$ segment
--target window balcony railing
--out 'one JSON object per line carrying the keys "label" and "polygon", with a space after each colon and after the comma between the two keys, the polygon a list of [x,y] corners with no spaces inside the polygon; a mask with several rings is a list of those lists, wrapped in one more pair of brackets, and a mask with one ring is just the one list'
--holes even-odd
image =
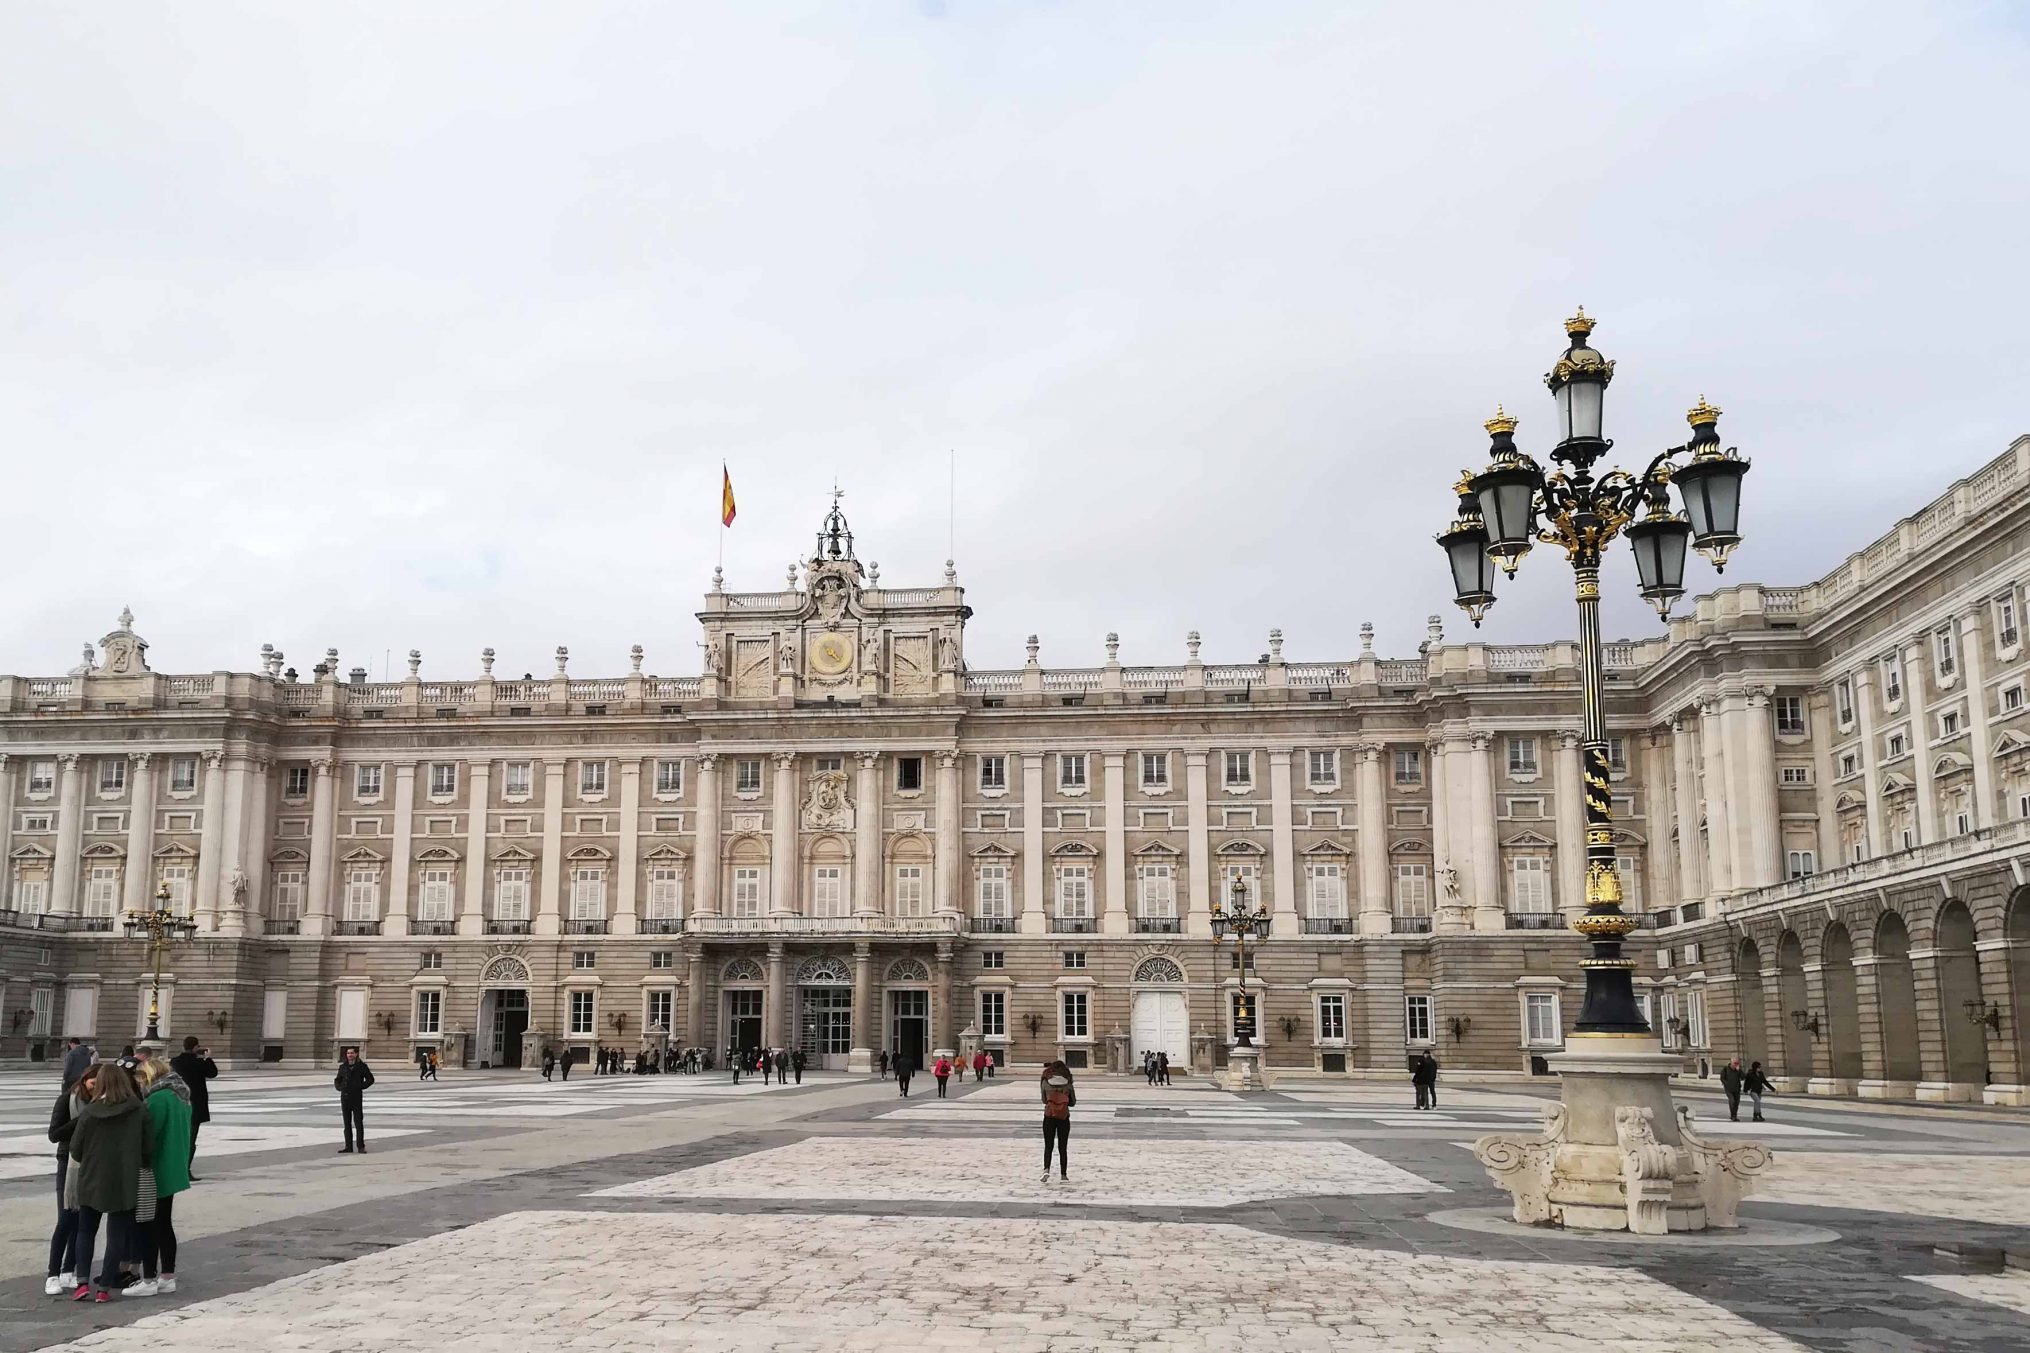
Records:
{"label": "window balcony railing", "polygon": [[424,936],[449,936],[455,934],[456,922],[446,919],[419,919],[411,923],[410,930],[413,935]]}
{"label": "window balcony railing", "polygon": [[381,932],[381,922],[377,920],[342,920],[337,923],[336,932],[339,936],[378,936]]}
{"label": "window balcony railing", "polygon": [[509,919],[489,918],[484,922],[483,930],[486,935],[527,935],[531,933],[531,922],[526,919]]}
{"label": "window balcony railing", "polygon": [[608,933],[608,921],[603,918],[571,918],[566,921],[564,933],[572,935],[603,935]]}
{"label": "window balcony railing", "polygon": [[11,908],[0,908],[0,926],[14,927],[23,925],[23,919],[18,910]]}
{"label": "window balcony railing", "polygon": [[955,934],[959,928],[959,917],[947,915],[900,917],[878,916],[826,917],[804,916],[693,916],[686,921],[685,933],[704,935],[746,937],[762,935],[827,936],[927,936]]}
{"label": "window balcony railing", "polygon": [[682,934],[684,927],[683,920],[676,918],[654,918],[641,921],[641,933],[652,935],[663,935]]}
{"label": "window balcony railing", "polygon": [[1406,915],[1392,916],[1391,927],[1392,933],[1405,934],[1415,934],[1430,933],[1433,928],[1433,918],[1427,915],[1416,916]]}
{"label": "window balcony railing", "polygon": [[298,935],[301,931],[301,920],[294,918],[286,919],[270,919],[265,922],[265,933],[269,935]]}
{"label": "window balcony railing", "polygon": [[43,914],[36,918],[36,927],[43,930],[64,933],[111,933],[114,929],[114,918],[110,916],[95,916],[53,912]]}
{"label": "window balcony railing", "polygon": [[968,927],[973,933],[990,934],[1011,934],[1016,932],[1016,919],[1009,916],[975,916],[969,920]]}
{"label": "window balcony railing", "polygon": [[1312,934],[1344,935],[1353,933],[1353,921],[1347,917],[1304,917],[1302,925],[1303,934]]}
{"label": "window balcony railing", "polygon": [[1134,922],[1135,933],[1156,934],[1181,934],[1181,919],[1174,916],[1137,916]]}
{"label": "window balcony railing", "polygon": [[1512,930],[1555,930],[1561,928],[1563,921],[1562,916],[1556,912],[1521,912],[1509,911],[1506,916],[1506,928]]}
{"label": "window balcony railing", "polygon": [[1050,920],[1050,928],[1053,933],[1076,934],[1087,934],[1096,933],[1097,926],[1095,918],[1089,916],[1079,917],[1053,916]]}

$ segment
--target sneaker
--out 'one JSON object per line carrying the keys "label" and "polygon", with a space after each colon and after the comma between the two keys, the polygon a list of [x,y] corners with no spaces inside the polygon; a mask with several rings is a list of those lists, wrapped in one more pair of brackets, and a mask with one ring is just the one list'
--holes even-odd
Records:
{"label": "sneaker", "polygon": [[121,1296],[126,1297],[144,1297],[156,1295],[158,1291],[158,1284],[156,1280],[143,1278],[122,1289]]}
{"label": "sneaker", "polygon": [[104,1290],[98,1290],[92,1298],[97,1303],[108,1303],[111,1299],[111,1292]]}
{"label": "sneaker", "polygon": [[87,1284],[80,1284],[72,1294],[71,1299],[80,1302],[88,1300],[92,1294],[92,1288]]}
{"label": "sneaker", "polygon": [[175,1276],[171,1274],[164,1274],[158,1279],[157,1288],[158,1294],[164,1295],[173,1294],[177,1289]]}
{"label": "sneaker", "polygon": [[78,1285],[78,1280],[74,1272],[66,1271],[58,1275],[58,1282],[62,1288],[73,1288]]}
{"label": "sneaker", "polygon": [[65,1285],[58,1276],[53,1275],[46,1278],[44,1292],[46,1296],[53,1296],[61,1294],[65,1289]]}
{"label": "sneaker", "polygon": [[1051,1177],[1046,1168],[1042,1175],[1042,1182],[1047,1185],[1051,1178]]}

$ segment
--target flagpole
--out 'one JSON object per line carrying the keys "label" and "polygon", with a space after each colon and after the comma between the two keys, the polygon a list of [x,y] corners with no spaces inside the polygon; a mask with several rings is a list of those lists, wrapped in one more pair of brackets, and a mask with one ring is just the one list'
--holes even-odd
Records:
{"label": "flagpole", "polygon": [[721,528],[718,538],[718,554],[716,567],[723,572],[723,565],[724,545],[728,527],[725,521],[723,491],[723,487],[730,479],[730,472],[725,461],[722,458],[722,497],[720,510],[718,514],[721,519]]}

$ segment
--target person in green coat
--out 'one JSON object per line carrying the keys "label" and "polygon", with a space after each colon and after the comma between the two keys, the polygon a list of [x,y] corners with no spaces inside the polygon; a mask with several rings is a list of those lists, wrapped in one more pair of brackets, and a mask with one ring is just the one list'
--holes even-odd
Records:
{"label": "person in green coat", "polygon": [[[82,1105],[71,1134],[70,1149],[77,1186],[79,1220],[75,1248],[76,1277],[80,1280],[72,1300],[108,1301],[118,1282],[120,1263],[132,1245],[133,1213],[137,1205],[140,1170],[150,1157],[151,1125],[133,1078],[122,1065],[108,1062],[100,1065],[90,1100]],[[106,1256],[99,1274],[87,1281],[101,1218],[109,1218]]]}
{"label": "person in green coat", "polygon": [[193,1114],[188,1087],[168,1063],[155,1056],[142,1064],[141,1071],[151,1142],[146,1163],[152,1176],[154,1199],[153,1220],[140,1224],[138,1233],[142,1280],[126,1289],[126,1294],[140,1296],[174,1293],[177,1243],[173,1223],[174,1196],[189,1188]]}

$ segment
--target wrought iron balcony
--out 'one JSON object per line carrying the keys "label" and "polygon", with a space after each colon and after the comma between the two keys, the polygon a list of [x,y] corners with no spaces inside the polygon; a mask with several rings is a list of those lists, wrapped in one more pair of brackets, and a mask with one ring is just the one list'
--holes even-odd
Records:
{"label": "wrought iron balcony", "polygon": [[450,936],[456,933],[456,923],[451,920],[436,920],[419,920],[412,922],[410,929],[411,934],[421,936]]}
{"label": "wrought iron balcony", "polygon": [[531,933],[531,922],[526,919],[505,919],[489,918],[484,922],[483,930],[486,935],[527,935]]}
{"label": "wrought iron balcony", "polygon": [[1081,934],[1097,933],[1096,917],[1074,917],[1052,916],[1049,923],[1052,933]]}
{"label": "wrought iron balcony", "polygon": [[340,936],[378,936],[381,932],[381,922],[377,920],[340,920],[336,926],[336,934]]}
{"label": "wrought iron balcony", "polygon": [[1302,933],[1309,934],[1345,935],[1353,933],[1354,928],[1352,919],[1347,917],[1304,917],[1302,924]]}
{"label": "wrought iron balcony", "polygon": [[110,916],[101,916],[51,912],[40,915],[35,921],[36,927],[43,930],[64,933],[111,933],[114,929],[114,918]]}
{"label": "wrought iron balcony", "polygon": [[1011,934],[1016,932],[1016,919],[1009,916],[975,916],[968,921],[968,929],[974,933],[987,934]]}
{"label": "wrought iron balcony", "polygon": [[1182,929],[1181,919],[1174,916],[1163,917],[1157,916],[1137,916],[1134,921],[1135,933],[1160,934],[1180,934]]}
{"label": "wrought iron balcony", "polygon": [[654,918],[643,920],[640,924],[640,933],[652,935],[671,935],[683,933],[685,922],[678,918]]}
{"label": "wrought iron balcony", "polygon": [[292,918],[290,919],[268,919],[265,923],[264,932],[269,935],[291,936],[301,934],[301,920]]}
{"label": "wrought iron balcony", "polygon": [[603,935],[608,933],[608,921],[604,918],[572,918],[565,921],[565,933],[571,935]]}
{"label": "wrought iron balcony", "polygon": [[1391,924],[1392,933],[1409,934],[1430,933],[1433,928],[1433,918],[1427,915],[1419,916],[1396,915],[1392,917]]}
{"label": "wrought iron balcony", "polygon": [[1556,930],[1562,927],[1564,918],[1557,912],[1511,912],[1506,913],[1506,928],[1512,930]]}

